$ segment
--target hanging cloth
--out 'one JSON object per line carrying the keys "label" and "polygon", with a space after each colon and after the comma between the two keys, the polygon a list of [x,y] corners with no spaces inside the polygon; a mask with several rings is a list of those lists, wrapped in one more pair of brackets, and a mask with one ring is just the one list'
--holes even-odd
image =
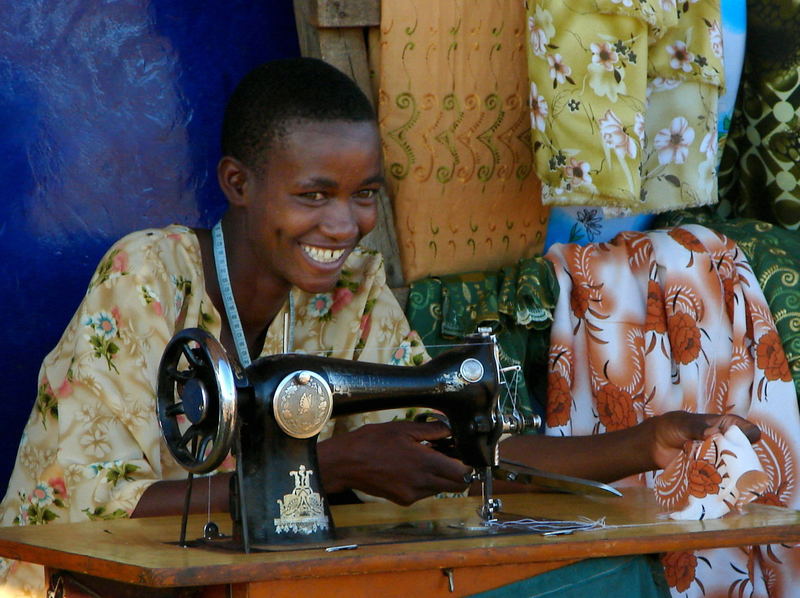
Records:
{"label": "hanging cloth", "polygon": [[716,202],[717,101],[724,82],[719,0],[699,0],[695,2],[610,0],[533,0],[527,3],[529,40],[528,67],[535,169],[543,183],[542,198],[545,205],[595,205],[631,212],[651,213]]}

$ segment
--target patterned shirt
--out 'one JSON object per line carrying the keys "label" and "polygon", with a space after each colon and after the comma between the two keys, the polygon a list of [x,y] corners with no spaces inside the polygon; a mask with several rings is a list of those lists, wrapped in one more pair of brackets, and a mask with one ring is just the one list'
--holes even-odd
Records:
{"label": "patterned shirt", "polygon": [[[176,225],[132,233],[116,243],[102,259],[90,282],[87,293],[56,347],[45,359],[40,370],[36,402],[26,425],[5,500],[0,505],[1,525],[30,525],[128,517],[144,492],[155,481],[186,478],[187,472],[173,460],[161,436],[155,409],[157,371],[164,348],[176,331],[199,326],[219,339],[222,319],[206,292],[200,249],[196,235],[187,227]],[[292,350],[297,352],[400,365],[417,364],[428,358],[386,283],[382,259],[377,253],[358,247],[349,257],[332,292],[312,294],[292,289],[295,310]],[[0,589],[10,596],[43,596],[42,567],[0,559]],[[288,301],[269,326],[261,355],[282,353]],[[380,411],[336,419],[337,430],[398,418],[398,412]],[[319,437],[325,439],[334,431],[331,421]],[[229,459],[220,469],[232,469]]]}

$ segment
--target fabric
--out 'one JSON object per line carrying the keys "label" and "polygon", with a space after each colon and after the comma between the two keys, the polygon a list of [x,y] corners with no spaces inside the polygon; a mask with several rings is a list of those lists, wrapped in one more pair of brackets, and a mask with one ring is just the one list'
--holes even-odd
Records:
{"label": "fabric", "polygon": [[550,211],[544,249],[545,253],[554,243],[577,243],[583,245],[595,242],[608,242],[621,232],[635,230],[648,230],[655,216],[651,214],[639,214],[613,217],[606,214],[605,209],[599,206],[553,206]]}
{"label": "fabric", "polygon": [[437,355],[452,345],[463,341],[464,337],[477,331],[479,326],[490,326],[496,334],[502,367],[520,367],[521,371],[518,375],[509,374],[506,390],[501,398],[503,408],[511,412],[516,406],[521,412],[544,414],[545,372],[550,325],[558,293],[557,283],[550,263],[542,258],[522,259],[515,265],[491,272],[476,272],[420,280],[411,285],[406,308],[406,315],[411,326],[419,334],[430,355]]}
{"label": "fabric", "polygon": [[[2,525],[30,525],[127,517],[147,487],[157,480],[186,478],[187,474],[171,457],[163,441],[155,415],[155,382],[163,349],[176,331],[197,325],[219,338],[221,319],[206,292],[198,240],[190,228],[175,226],[132,233],[114,245],[100,262],[82,302],[55,349],[45,358],[40,373],[37,399],[23,435],[14,471],[2,506]],[[427,359],[417,336],[410,332],[405,317],[385,282],[381,257],[373,252],[359,249],[350,255],[334,292],[311,295],[295,289],[294,351],[350,359],[408,365]],[[0,559],[7,584],[0,586],[2,596],[43,595],[41,567]],[[285,305],[268,329],[262,355],[282,353]],[[334,421],[337,428],[349,429],[367,423],[388,420],[405,414],[383,410]],[[319,437],[329,437],[334,427],[331,421]],[[222,469],[232,469],[230,461]]]}
{"label": "fabric", "polygon": [[538,0],[527,3],[529,41],[528,64],[535,169],[543,183],[542,198],[546,205],[594,205],[634,212],[659,212],[689,206],[716,203],[717,101],[724,84],[719,0],[699,0],[695,2],[607,0],[600,2],[585,0]]}
{"label": "fabric", "polygon": [[405,280],[411,282],[433,275],[444,275],[476,270],[494,270],[541,251],[547,214],[540,201],[540,184],[532,169],[525,49],[524,9],[518,0],[497,0],[489,5],[483,0],[383,0],[381,4],[380,71],[378,106],[388,183],[393,199],[396,230]]}
{"label": "fabric", "polygon": [[588,559],[509,585],[475,595],[481,598],[585,598],[589,596],[595,596],[639,598],[655,598],[669,596],[663,570],[655,557],[646,556],[634,556]]}
{"label": "fabric", "polygon": [[669,496],[676,510],[669,514],[670,518],[677,520],[702,520],[719,518],[732,511],[736,512],[763,494],[769,488],[769,477],[765,472],[751,443],[738,426],[733,426],[723,433],[718,432],[701,441],[695,441],[685,453],[671,463],[662,474],[662,478],[668,480],[672,478],[682,481],[675,496]]}
{"label": "fabric", "polygon": [[747,50],[739,94],[720,168],[720,191],[725,210],[737,216],[756,218],[795,231],[800,230],[800,39],[797,34],[800,29],[800,0],[750,0],[747,4]]}
{"label": "fabric", "polygon": [[683,211],[665,215],[658,220],[658,226],[672,226],[685,223],[699,223],[723,234],[734,240],[745,254],[750,264],[767,301],[784,349],[797,392],[800,397],[800,237],[797,233],[766,222],[743,218],[721,220],[713,215],[705,214],[701,211]]}
{"label": "fabric", "polygon": [[[762,439],[753,446],[770,483],[757,501],[797,508],[799,501],[795,465],[800,454],[800,418],[791,374],[768,305],[745,255],[733,241],[702,226],[689,225],[646,233],[622,233],[611,244],[555,245],[546,257],[554,262],[560,289],[551,335],[547,406],[547,434],[560,435],[592,434],[628,427],[649,416],[676,409],[698,412],[734,413],[752,420],[762,429]],[[726,596],[730,595],[775,596],[800,595],[800,554],[786,545],[669,554],[663,562],[674,596]],[[647,473],[623,482],[653,486],[666,508],[674,507],[688,478]]]}

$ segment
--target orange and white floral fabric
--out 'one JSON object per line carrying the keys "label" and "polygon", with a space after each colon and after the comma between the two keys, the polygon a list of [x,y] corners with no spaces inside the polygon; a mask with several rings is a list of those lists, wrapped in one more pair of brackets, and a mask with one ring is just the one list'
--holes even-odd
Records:
{"label": "orange and white floral fabric", "polygon": [[724,83],[720,0],[633,0],[526,0],[529,33],[528,66],[535,171],[543,183],[542,198],[544,205],[595,205],[635,212],[658,212],[717,202],[716,170],[718,141],[717,102]]}
{"label": "orange and white floral fabric", "polygon": [[770,480],[749,440],[739,427],[731,426],[725,433],[717,432],[702,441],[696,441],[666,468],[660,477],[667,492],[662,497],[662,504],[668,508],[672,506],[679,509],[670,513],[670,518],[677,520],[698,520],[719,518],[731,512],[740,510],[748,503],[764,495],[769,490]]}
{"label": "orange and white floral fabric", "polygon": [[[0,525],[37,525],[128,517],[146,488],[158,480],[186,478],[187,472],[171,458],[157,423],[155,405],[157,372],[164,347],[178,330],[200,326],[219,339],[221,318],[206,292],[199,244],[193,230],[175,225],[166,228],[139,231],[122,238],[108,251],[92,277],[87,293],[56,347],[43,361],[35,404],[24,432],[7,493],[0,507]],[[386,283],[382,257],[374,252],[357,248],[349,257],[333,292],[312,294],[293,289],[296,316],[293,351],[408,366],[428,358]],[[41,566],[0,558],[0,597],[44,597],[44,574]],[[336,419],[337,430],[403,417],[405,412],[385,410]],[[282,353],[286,304],[269,327],[261,355]],[[330,422],[319,436],[324,439],[333,433],[334,422]],[[226,461],[221,469],[232,470],[233,463]]]}
{"label": "orange and white floral fabric", "polygon": [[[752,473],[742,483],[761,495],[756,501],[800,508],[797,465],[800,460],[800,415],[789,367],[767,303],[746,258],[733,241],[702,226],[688,225],[678,228],[640,233],[622,233],[609,244],[555,245],[545,256],[553,262],[561,289],[551,334],[547,408],[547,433],[553,435],[586,435],[627,428],[650,416],[673,410],[737,414],[757,423],[763,437],[753,447],[767,480]],[[674,596],[800,596],[800,551],[786,546],[752,547],[745,549],[721,549],[667,555],[664,559],[666,574]],[[685,509],[687,497],[723,493],[725,467],[740,467],[731,461],[726,465],[701,446],[664,472],[647,473],[620,483],[653,486],[666,511]],[[745,464],[743,473],[759,470]]]}

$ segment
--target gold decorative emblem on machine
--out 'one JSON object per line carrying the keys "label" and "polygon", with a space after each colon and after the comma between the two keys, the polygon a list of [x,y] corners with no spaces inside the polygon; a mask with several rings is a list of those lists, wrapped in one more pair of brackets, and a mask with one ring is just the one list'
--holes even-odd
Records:
{"label": "gold decorative emblem on machine", "polygon": [[309,438],[319,433],[331,417],[333,406],[333,394],[328,384],[321,376],[314,372],[306,370],[302,370],[288,375],[281,381],[276,390],[272,405],[275,419],[282,430],[291,437],[298,438]]}
{"label": "gold decorative emblem on machine", "polygon": [[309,477],[314,474],[313,470],[307,469],[305,465],[301,465],[298,469],[289,473],[295,479],[295,485],[291,494],[284,495],[283,499],[277,500],[280,510],[280,516],[274,519],[276,533],[286,533],[290,532],[306,534],[310,534],[320,530],[328,529],[328,520],[324,508],[324,500],[320,494],[312,490],[309,481]]}

